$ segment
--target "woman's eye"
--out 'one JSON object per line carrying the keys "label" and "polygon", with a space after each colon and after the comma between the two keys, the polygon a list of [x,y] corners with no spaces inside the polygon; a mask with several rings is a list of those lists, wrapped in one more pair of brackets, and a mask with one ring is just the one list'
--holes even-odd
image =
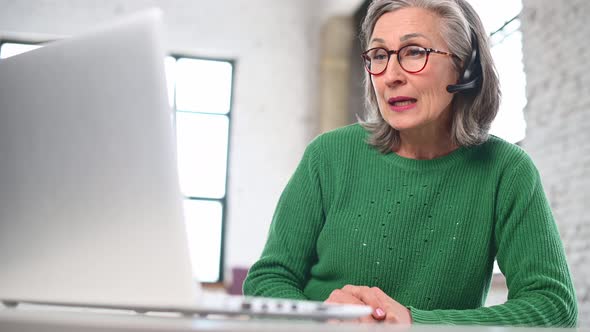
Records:
{"label": "woman's eye", "polygon": [[414,57],[420,57],[425,55],[427,51],[421,48],[409,48],[411,49],[407,49],[404,53],[405,56]]}

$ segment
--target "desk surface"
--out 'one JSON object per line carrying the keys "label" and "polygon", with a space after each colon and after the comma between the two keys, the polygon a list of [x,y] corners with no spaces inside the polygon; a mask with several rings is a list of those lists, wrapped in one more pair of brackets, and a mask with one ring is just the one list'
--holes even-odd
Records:
{"label": "desk surface", "polygon": [[[35,306],[12,309],[0,307],[0,331],[5,332],[52,331],[110,331],[114,332],[147,331],[153,332],[162,331],[199,331],[216,332],[237,331],[246,332],[285,331],[300,332],[317,331],[321,332],[386,331],[390,332],[395,331],[427,332],[438,331],[510,332],[530,332],[538,329],[508,327],[442,326],[433,326],[417,325],[406,327],[384,324],[324,323],[309,321],[288,320],[234,319],[187,317],[175,315],[146,315],[129,312],[70,309]],[[590,329],[546,329],[542,331],[571,331],[590,332]]]}

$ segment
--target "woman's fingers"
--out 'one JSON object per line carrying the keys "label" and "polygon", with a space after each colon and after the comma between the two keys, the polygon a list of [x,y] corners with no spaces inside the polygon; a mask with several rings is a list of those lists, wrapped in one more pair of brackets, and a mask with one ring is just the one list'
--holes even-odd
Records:
{"label": "woman's fingers", "polygon": [[404,306],[389,296],[378,287],[357,286],[353,285],[345,285],[342,289],[336,290],[331,294],[332,301],[338,301],[336,303],[366,304],[372,307],[373,311],[371,316],[364,317],[360,320],[364,322],[375,321],[385,321],[400,324],[411,324],[412,321],[410,311]]}
{"label": "woman's fingers", "polygon": [[375,287],[372,290],[374,294],[379,300],[383,304],[385,312],[385,321],[400,324],[409,325],[412,321],[411,317],[410,310],[389,296],[379,288]]}
{"label": "woman's fingers", "polygon": [[[327,303],[348,304],[356,304],[363,305],[368,303],[362,301],[359,297],[354,295],[359,293],[355,290],[353,290],[349,287],[346,286],[341,289],[337,289],[333,291],[328,298],[323,302]],[[365,323],[374,323],[374,318],[370,315],[364,316],[366,317],[361,317],[358,321]]]}

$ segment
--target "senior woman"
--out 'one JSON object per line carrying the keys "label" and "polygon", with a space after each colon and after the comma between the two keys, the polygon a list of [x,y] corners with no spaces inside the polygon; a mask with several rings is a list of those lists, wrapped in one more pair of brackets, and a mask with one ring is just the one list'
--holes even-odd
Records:
{"label": "senior woman", "polygon": [[[487,133],[499,107],[500,91],[485,32],[478,16],[465,0],[375,0],[370,6],[362,27],[366,51],[362,55],[366,68],[367,117],[364,121],[319,136],[308,146],[300,163],[280,198],[262,256],[251,268],[244,284],[244,293],[251,295],[317,300],[335,303],[366,303],[374,308],[373,314],[362,321],[382,320],[400,323],[476,324],[497,325],[574,326],[578,317],[574,291],[562,244],[536,168],[523,150]],[[509,292],[507,302],[493,307],[483,307],[490,285],[495,258],[506,279]]]}

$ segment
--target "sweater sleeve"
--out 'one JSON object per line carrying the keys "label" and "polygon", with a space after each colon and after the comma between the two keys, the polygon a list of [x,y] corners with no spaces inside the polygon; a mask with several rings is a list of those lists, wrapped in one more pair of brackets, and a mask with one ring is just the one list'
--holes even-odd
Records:
{"label": "sweater sleeve", "polygon": [[280,198],[273,217],[266,243],[260,258],[250,269],[243,286],[244,295],[301,299],[306,299],[303,290],[309,278],[311,266],[317,261],[316,248],[316,242],[324,222],[324,215],[320,179],[316,160],[318,147],[317,140],[308,146],[300,163],[284,190]]}
{"label": "sweater sleeve", "polygon": [[507,303],[495,306],[468,310],[441,310],[425,311],[410,307],[413,319],[417,323],[538,326],[550,326],[571,327],[577,324],[577,306],[575,294],[562,243],[546,197],[543,190],[539,174],[529,157],[525,155],[498,187],[498,201],[494,240],[497,250],[497,258],[498,264],[506,278],[509,291]]}

